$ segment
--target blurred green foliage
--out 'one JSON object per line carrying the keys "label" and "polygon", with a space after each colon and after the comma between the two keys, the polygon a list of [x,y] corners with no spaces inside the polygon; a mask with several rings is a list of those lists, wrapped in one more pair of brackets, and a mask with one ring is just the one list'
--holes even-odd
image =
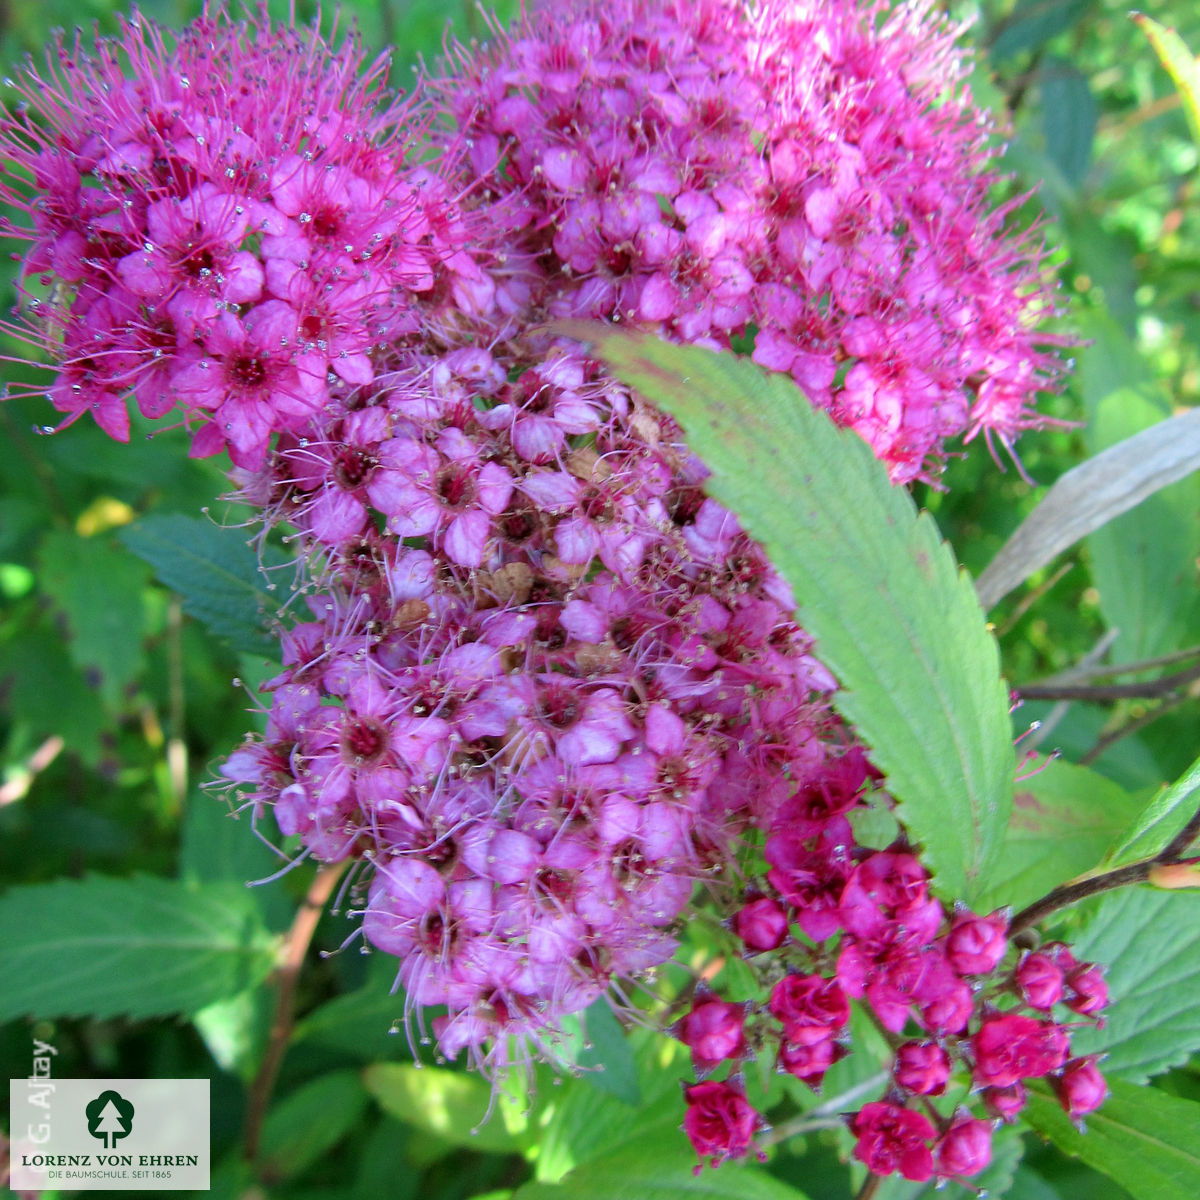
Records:
{"label": "blurred green foliage", "polygon": [[[234,556],[244,547],[236,513],[215,502],[224,480],[216,464],[189,460],[179,432],[118,446],[85,421],[52,438],[34,433],[50,412],[35,396],[0,404],[5,453],[0,458],[0,871],[8,886],[138,872],[215,887],[266,879],[280,868],[273,852],[200,785],[257,719],[252,688],[274,668],[252,637],[223,640],[193,617],[130,548],[141,534],[210,512]],[[504,1098],[479,1136],[487,1088],[455,1067],[412,1074],[409,1038],[391,1032],[404,1003],[390,993],[394,963],[347,950],[308,960],[297,984],[299,1021],[287,1050],[254,1169],[240,1155],[250,1083],[260,1071],[274,992],[251,984],[212,1004],[202,988],[185,1021],[59,1018],[31,1030],[57,1047],[59,1076],[201,1075],[213,1079],[214,1195],[423,1198],[592,1195],[682,1196],[691,1184],[689,1149],[678,1133],[679,1048],[640,1032],[613,1085],[589,1069],[563,1083],[539,1068],[536,1098]],[[1168,411],[1200,404],[1200,158],[1169,77],[1119,0],[953,0],[946,8],[975,22],[964,40],[979,49],[972,82],[977,98],[1007,115],[1006,193],[1027,198],[1018,212],[1047,246],[1046,267],[1062,281],[1063,312],[1056,324],[1077,364],[1046,408],[1064,426],[1024,437],[1018,447],[1025,473],[1046,485],[1103,443],[1108,424],[1084,424],[1107,411],[1122,435]],[[1194,486],[1164,493],[1148,533],[1145,512],[1089,540],[1007,599],[993,614],[1009,679],[1020,684],[1073,666],[1119,625],[1112,662],[1200,645],[1196,558],[1200,544]],[[1055,720],[1043,743],[1128,789],[1155,786],[1178,775],[1196,755],[1196,699],[1023,707],[1013,716],[1018,733],[1037,715]],[[945,491],[917,489],[964,564],[978,573],[1035,503],[1041,491],[977,444],[947,467]],[[486,37],[487,22],[469,1],[345,0],[339,20],[357,22],[369,46],[396,45],[394,79],[404,85],[418,59],[435,60],[449,21],[460,38]],[[833,1129],[781,1147],[761,1174],[730,1167],[705,1177],[706,1194],[843,1200],[850,1192],[846,1132]],[[1119,1185],[1029,1136],[1015,1138],[990,1193],[1030,1200],[1126,1196]],[[54,26],[93,22],[110,31],[120,10],[109,0],[8,0],[0,5],[0,59],[40,54]],[[259,936],[277,949],[313,875],[304,867],[248,891]],[[1145,11],[1200,48],[1200,9],[1190,0],[1150,0]],[[0,1026],[0,1059],[14,1077],[28,1073],[31,1027],[25,1020]],[[1180,1105],[1200,1101],[1200,1072],[1185,1063],[1158,1082]],[[724,950],[723,933],[697,921],[683,953],[699,962]],[[188,0],[144,0],[144,15],[177,27],[200,9]],[[831,1071],[826,1094],[853,1087],[875,1069],[865,1053]],[[775,1079],[781,1122],[812,1108],[818,1099]],[[313,945],[334,952],[352,930],[343,915],[324,916]],[[1137,615],[1138,588],[1156,603],[1175,595],[1168,621],[1152,628]],[[12,365],[9,379],[34,383],[45,375]],[[316,4],[295,3],[299,19],[315,19]],[[286,18],[289,4],[270,0],[271,14]],[[671,967],[659,986],[682,986]],[[720,978],[736,988],[736,962]],[[885,1197],[925,1193],[893,1187]]]}

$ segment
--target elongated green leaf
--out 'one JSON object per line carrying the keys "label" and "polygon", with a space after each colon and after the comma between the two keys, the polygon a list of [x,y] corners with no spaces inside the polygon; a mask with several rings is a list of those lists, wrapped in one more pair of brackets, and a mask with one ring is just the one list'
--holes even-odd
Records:
{"label": "elongated green leaf", "polygon": [[73,1015],[100,1017],[123,1015],[134,1017],[194,1012],[213,1002],[230,997],[261,980],[275,963],[275,943],[263,928],[253,897],[237,884],[194,885],[147,876],[119,879],[93,876],[80,881],[64,881],[14,888],[0,899],[0,979],[0,1021],[27,1014],[44,1018]]}
{"label": "elongated green leaf", "polygon": [[143,638],[146,633],[142,594],[150,578],[145,566],[104,536],[85,538],[67,531],[50,531],[40,546],[38,577],[43,590],[67,620],[68,652],[76,666],[93,677],[108,706],[115,706],[125,685],[136,678],[144,665]]}
{"label": "elongated green leaf", "polygon": [[1174,29],[1167,27],[1140,13],[1134,13],[1130,16],[1146,34],[1164,66],[1178,89],[1193,137],[1200,146],[1200,63]]}
{"label": "elongated green leaf", "polygon": [[269,1178],[289,1178],[298,1175],[332,1148],[358,1123],[369,1103],[369,1097],[357,1071],[343,1070],[319,1076],[273,1105],[263,1126],[260,1151],[263,1168]]}
{"label": "elongated green leaf", "polygon": [[[1119,634],[1112,651],[1114,661],[1137,661],[1182,649],[1200,641],[1200,584],[1195,563],[1200,553],[1200,473],[1193,473],[1159,490],[1092,533],[1088,541],[1093,573],[1105,619]],[[1173,429],[1170,400],[1132,340],[1109,319],[1093,317],[1081,332],[1094,340],[1079,353],[1078,370],[1088,415],[1087,442],[1092,453],[1101,453],[1143,435]],[[1162,444],[1167,454],[1178,454],[1178,445]]]}
{"label": "elongated green leaf", "polygon": [[1170,1096],[1162,1092],[1118,1080],[1112,1083],[1112,1095],[1098,1111],[1088,1116],[1086,1134],[1080,1134],[1042,1083],[1031,1089],[1029,1104],[1023,1115],[1027,1123],[1063,1151],[1117,1181],[1137,1200],[1188,1200],[1195,1196],[1200,1173],[1200,1104]]}
{"label": "elongated green leaf", "polygon": [[614,1152],[582,1164],[557,1183],[534,1182],[516,1190],[513,1200],[712,1200],[803,1200],[802,1193],[756,1168],[733,1163],[725,1164],[717,1171],[706,1169],[693,1175],[697,1161],[682,1132],[676,1130],[674,1142],[660,1131],[638,1136]]}
{"label": "elongated green leaf", "polygon": [[919,515],[908,493],[893,486],[865,443],[812,408],[789,378],[765,373],[747,360],[601,328],[573,327],[591,342],[618,377],[678,418],[693,448],[714,472],[706,489],[739,516],[795,590],[801,624],[817,638],[817,652],[836,674],[842,687],[833,702],[865,738],[910,831],[925,846],[925,859],[945,892],[970,899],[982,888],[1008,822],[1013,786],[1014,760],[998,654],[968,577],[961,574],[928,513]]}
{"label": "elongated green leaf", "polygon": [[1042,115],[1047,157],[1059,167],[1067,182],[1074,188],[1082,183],[1088,172],[1098,115],[1098,107],[1087,78],[1078,68],[1064,59],[1053,58],[1044,65],[1042,72]]}
{"label": "elongated green leaf", "polygon": [[1174,784],[1165,788],[1139,813],[1117,841],[1105,865],[1114,868],[1156,856],[1181,832],[1195,813],[1200,802],[1200,757]]}
{"label": "elongated green leaf", "polygon": [[1017,786],[1009,828],[979,903],[986,910],[1006,905],[1021,908],[1065,882],[1099,865],[1117,836],[1143,804],[1141,799],[1098,773],[1058,759]]}
{"label": "elongated green leaf", "polygon": [[256,553],[247,545],[243,531],[223,528],[206,519],[167,514],[147,517],[122,531],[121,540],[137,555],[155,568],[161,581],[181,595],[185,609],[241,651],[263,653],[275,650],[275,642],[269,632],[270,616],[279,604],[268,589],[272,586],[260,569]]}
{"label": "elongated green leaf", "polygon": [[520,1149],[526,1126],[525,1117],[519,1106],[503,1093],[493,1095],[492,1086],[480,1076],[436,1067],[424,1067],[410,1063],[376,1063],[366,1068],[362,1077],[367,1089],[389,1114],[428,1132],[447,1142],[482,1151],[510,1153]]}
{"label": "elongated green leaf", "polygon": [[1138,1082],[1182,1063],[1200,1047],[1200,894],[1188,891],[1161,891],[1147,887],[1124,889],[1103,897],[1082,933],[1073,940],[1072,949],[1078,958],[1107,964],[1110,1001],[1104,1029],[1082,1028],[1076,1032],[1071,1046],[1076,1054],[1106,1053],[1105,1074]]}

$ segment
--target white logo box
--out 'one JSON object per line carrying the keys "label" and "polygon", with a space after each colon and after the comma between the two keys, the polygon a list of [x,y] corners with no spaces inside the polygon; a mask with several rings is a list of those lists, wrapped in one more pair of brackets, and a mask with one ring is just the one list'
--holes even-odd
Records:
{"label": "white logo box", "polygon": [[208,1190],[210,1182],[209,1079],[77,1079],[37,1077],[10,1081],[10,1187],[15,1191],[62,1190]]}

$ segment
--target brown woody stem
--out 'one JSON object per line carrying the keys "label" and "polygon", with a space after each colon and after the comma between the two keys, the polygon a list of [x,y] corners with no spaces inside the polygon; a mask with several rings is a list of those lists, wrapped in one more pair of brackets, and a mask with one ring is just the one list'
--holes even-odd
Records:
{"label": "brown woody stem", "polygon": [[1200,835],[1200,810],[1198,810],[1179,834],[1156,856],[1121,868],[1058,887],[1014,916],[1009,927],[1010,936],[1034,925],[1054,912],[1086,898],[1132,884],[1146,882],[1155,867],[1180,862],[1194,840]]}
{"label": "brown woody stem", "polygon": [[266,1051],[250,1089],[244,1131],[244,1155],[251,1163],[257,1158],[262,1128],[281,1066],[287,1050],[295,1018],[295,994],[300,973],[311,941],[324,908],[349,863],[341,862],[325,866],[316,875],[291,925],[285,943],[283,959],[276,973],[277,996]]}

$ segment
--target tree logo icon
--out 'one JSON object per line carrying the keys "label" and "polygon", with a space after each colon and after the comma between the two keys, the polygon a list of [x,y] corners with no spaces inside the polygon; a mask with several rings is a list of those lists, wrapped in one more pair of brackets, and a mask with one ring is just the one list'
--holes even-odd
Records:
{"label": "tree logo icon", "polygon": [[85,1106],[89,1134],[102,1140],[106,1149],[113,1150],[116,1141],[129,1135],[132,1129],[134,1113],[134,1105],[112,1089],[103,1092]]}

